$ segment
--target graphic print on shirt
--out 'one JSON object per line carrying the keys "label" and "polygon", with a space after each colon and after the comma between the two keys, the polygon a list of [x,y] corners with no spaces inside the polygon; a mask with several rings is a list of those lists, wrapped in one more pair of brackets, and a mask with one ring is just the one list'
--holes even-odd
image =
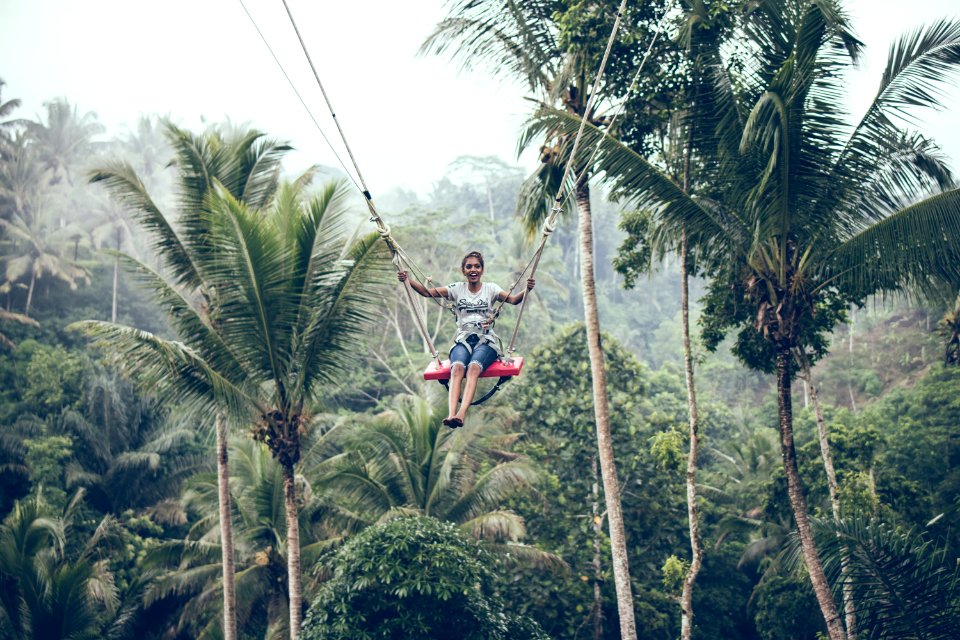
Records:
{"label": "graphic print on shirt", "polygon": [[484,283],[476,293],[469,292],[468,283],[458,282],[448,286],[448,298],[454,303],[452,310],[456,316],[457,326],[457,333],[453,343],[464,343],[467,337],[472,335],[480,336],[482,341],[494,345],[498,339],[491,326],[487,324],[491,319],[494,304],[503,289],[494,283]]}
{"label": "graphic print on shirt", "polygon": [[488,320],[492,309],[491,305],[501,289],[497,286],[485,282],[476,293],[469,292],[467,283],[453,283],[448,288],[450,296],[454,301],[454,308],[458,326],[462,328],[466,325],[473,325],[478,327]]}

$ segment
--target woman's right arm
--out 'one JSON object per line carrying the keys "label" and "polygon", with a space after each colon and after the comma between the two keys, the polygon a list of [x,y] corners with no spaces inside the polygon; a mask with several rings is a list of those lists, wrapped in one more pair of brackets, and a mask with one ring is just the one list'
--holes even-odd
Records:
{"label": "woman's right arm", "polygon": [[411,288],[423,297],[440,298],[446,298],[448,294],[446,287],[436,287],[428,288],[423,285],[414,279],[409,277],[407,271],[399,271],[397,275],[400,282],[409,281]]}

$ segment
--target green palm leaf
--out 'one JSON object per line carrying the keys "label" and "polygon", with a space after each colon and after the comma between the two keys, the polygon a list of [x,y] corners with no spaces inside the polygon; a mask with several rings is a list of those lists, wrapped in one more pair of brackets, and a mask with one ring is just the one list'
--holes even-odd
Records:
{"label": "green palm leaf", "polygon": [[187,345],[167,340],[141,330],[100,321],[82,321],[69,326],[99,340],[115,354],[117,363],[148,388],[157,388],[169,400],[190,407],[206,406],[212,400],[221,403],[236,416],[244,418],[250,416],[250,410],[257,407],[257,400],[211,367]]}
{"label": "green palm leaf", "polygon": [[838,247],[830,258],[827,276],[834,285],[866,295],[879,291],[897,291],[905,286],[923,291],[935,292],[942,284],[960,282],[960,189],[955,189],[931,197],[894,214],[847,239]]}
{"label": "green palm leaf", "polygon": [[178,283],[189,288],[200,288],[202,281],[195,260],[168,219],[153,201],[145,186],[129,163],[112,163],[91,173],[89,181],[103,183],[107,190],[116,201],[129,210],[136,221],[145,228],[151,239],[151,246],[164,265],[171,271]]}
{"label": "green palm leaf", "polygon": [[340,261],[317,268],[314,279],[307,292],[299,301],[302,307],[309,310],[305,329],[298,337],[299,344],[290,388],[305,398],[314,397],[318,391],[317,385],[335,382],[341,369],[355,365],[355,338],[368,328],[383,304],[377,287],[386,282],[388,271],[387,253],[377,234],[368,234],[354,242]]}
{"label": "green palm leaf", "polygon": [[549,65],[561,57],[556,40],[556,34],[550,30],[553,14],[561,7],[553,0],[527,0],[521,3],[514,0],[503,2],[484,0],[454,0],[450,5],[448,17],[441,21],[420,48],[420,54],[447,55],[465,70],[481,65],[487,66],[495,75],[524,79],[532,90],[549,89],[554,72]]}
{"label": "green palm leaf", "polygon": [[[210,284],[217,294],[217,312],[223,319],[230,318],[221,327],[222,334],[251,372],[256,374],[260,380],[285,381],[290,354],[293,315],[297,309],[296,300],[291,298],[284,275],[285,257],[284,248],[264,217],[224,192],[210,203],[210,244],[216,256],[208,271]],[[282,399],[278,406],[286,406]]]}
{"label": "green palm leaf", "polygon": [[213,326],[208,315],[196,309],[193,303],[184,296],[181,291],[150,267],[133,257],[113,252],[107,252],[117,257],[128,272],[135,277],[146,289],[150,290],[166,312],[173,327],[184,342],[194,347],[203,359],[229,379],[239,381],[246,379],[249,373],[237,356],[231,350],[231,346]]}
{"label": "green palm leaf", "polygon": [[[817,544],[823,556],[825,570],[836,592],[840,593],[846,584],[852,589],[859,637],[877,640],[900,638],[943,640],[957,637],[960,632],[960,573],[944,549],[939,549],[922,535],[896,528],[882,522],[861,517],[837,522],[815,521]],[[798,567],[799,563],[796,535],[793,533],[786,557],[789,566]],[[841,560],[846,564],[845,575],[841,568]]]}

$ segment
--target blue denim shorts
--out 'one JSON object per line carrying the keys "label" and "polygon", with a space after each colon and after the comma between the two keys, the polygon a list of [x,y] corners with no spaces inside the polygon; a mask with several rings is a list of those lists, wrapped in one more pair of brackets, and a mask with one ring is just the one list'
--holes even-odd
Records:
{"label": "blue denim shorts", "polygon": [[472,354],[465,345],[458,343],[453,346],[450,352],[450,362],[452,367],[454,363],[460,363],[466,367],[475,363],[480,367],[481,372],[488,368],[492,363],[498,359],[498,353],[489,343],[478,344],[479,340],[479,336],[473,335],[469,335],[466,340],[473,350]]}

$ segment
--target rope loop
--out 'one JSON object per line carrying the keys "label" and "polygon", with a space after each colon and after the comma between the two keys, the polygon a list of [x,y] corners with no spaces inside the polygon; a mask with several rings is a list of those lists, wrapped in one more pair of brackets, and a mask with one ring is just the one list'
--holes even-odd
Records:
{"label": "rope loop", "polygon": [[382,238],[386,240],[390,237],[391,233],[391,227],[385,223],[381,222],[382,226],[378,227],[377,231]]}

